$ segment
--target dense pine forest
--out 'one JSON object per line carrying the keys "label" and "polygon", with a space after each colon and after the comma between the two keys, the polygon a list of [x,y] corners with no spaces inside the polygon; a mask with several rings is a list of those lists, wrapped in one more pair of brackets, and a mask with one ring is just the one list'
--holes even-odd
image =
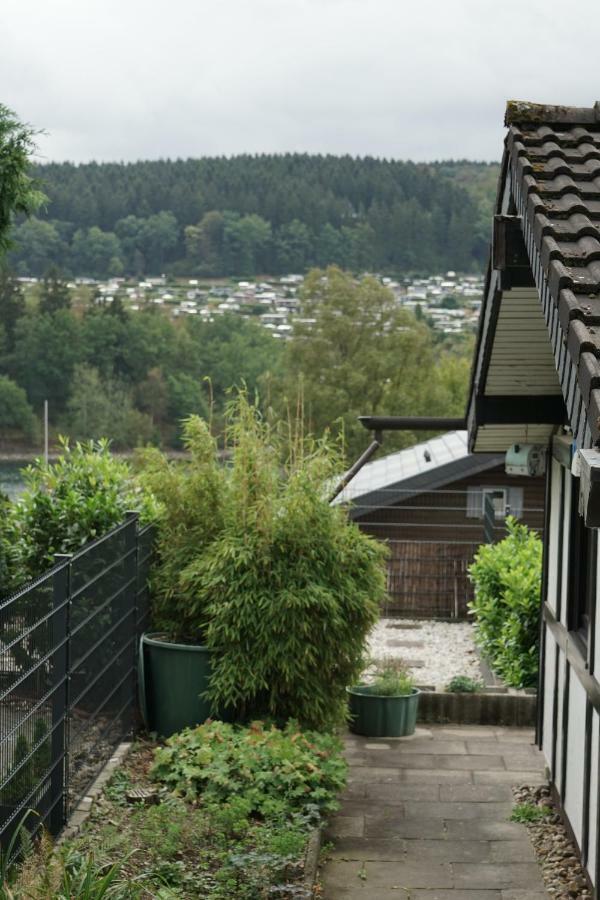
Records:
{"label": "dense pine forest", "polygon": [[18,274],[41,276],[54,264],[73,276],[154,275],[164,273],[212,277],[266,273],[304,272],[311,267],[334,264],[353,271],[438,272],[450,268],[467,272],[481,269],[487,254],[491,201],[497,176],[497,165],[462,161],[424,164],[381,159],[291,154],[98,164],[53,163],[36,166],[34,172],[49,200],[39,216],[19,222],[12,233],[15,244],[9,261]]}

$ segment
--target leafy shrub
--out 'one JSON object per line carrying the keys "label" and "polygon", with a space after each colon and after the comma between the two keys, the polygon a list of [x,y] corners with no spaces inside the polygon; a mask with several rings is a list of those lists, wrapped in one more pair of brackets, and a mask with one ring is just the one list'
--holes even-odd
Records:
{"label": "leafy shrub", "polygon": [[519,687],[535,685],[538,667],[538,633],[541,587],[542,542],[536,533],[510,516],[507,520],[508,537],[496,544],[480,546],[468,573],[475,586],[475,600],[469,605],[475,620],[476,638],[497,674],[509,685]]}
{"label": "leafy shrub", "polygon": [[242,393],[228,410],[228,467],[218,462],[216,448],[205,424],[194,416],[186,421],[184,441],[193,456],[190,464],[177,466],[154,452],[146,453],[146,482],[159,499],[163,510],[159,525],[158,564],[155,574],[154,623],[176,639],[203,641],[214,651],[209,694],[216,708],[227,707],[244,718],[270,716],[282,721],[294,716],[308,727],[325,727],[344,719],[345,687],[359,678],[366,635],[377,619],[385,590],[384,547],[348,521],[344,511],[327,503],[327,485],[343,467],[334,447],[267,425]]}
{"label": "leafy shrub", "polygon": [[446,692],[463,693],[476,693],[482,690],[484,686],[482,682],[471,678],[467,676],[460,675],[452,678],[446,688]]}
{"label": "leafy shrub", "polygon": [[329,812],[338,808],[334,799],[345,783],[346,765],[341,755],[341,743],[331,735],[300,731],[295,722],[289,722],[283,730],[257,722],[245,727],[212,721],[192,729],[186,729],[168,739],[165,746],[157,749],[151,775],[184,799],[195,801],[201,796],[203,804],[218,804],[223,815],[243,820],[254,814],[266,818],[295,812],[308,813],[312,809]]}
{"label": "leafy shrub", "polygon": [[144,493],[134,481],[128,465],[112,456],[106,441],[71,445],[63,440],[61,457],[54,463],[46,464],[41,458],[24,470],[26,489],[20,498],[9,509],[6,534],[10,549],[9,562],[13,587],[40,574],[54,564],[54,554],[74,552],[91,540],[104,534],[124,520],[127,511],[138,510],[143,521],[151,520],[157,513],[156,505],[148,493]]}

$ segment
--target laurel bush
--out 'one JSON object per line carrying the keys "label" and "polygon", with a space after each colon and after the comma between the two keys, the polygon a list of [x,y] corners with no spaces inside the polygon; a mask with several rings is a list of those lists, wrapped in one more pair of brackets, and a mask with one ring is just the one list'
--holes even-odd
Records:
{"label": "laurel bush", "polygon": [[469,570],[470,577],[475,587],[475,597],[469,606],[474,618],[477,640],[496,673],[511,687],[535,686],[538,669],[542,560],[542,542],[538,534],[512,517],[506,519],[508,534],[505,539],[495,544],[481,545]]}

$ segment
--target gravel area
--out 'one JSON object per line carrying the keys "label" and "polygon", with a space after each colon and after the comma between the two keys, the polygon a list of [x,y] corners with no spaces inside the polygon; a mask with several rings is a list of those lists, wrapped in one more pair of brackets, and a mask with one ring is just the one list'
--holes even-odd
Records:
{"label": "gravel area", "polygon": [[523,786],[514,789],[515,800],[517,804],[524,804],[541,809],[544,814],[540,821],[527,823],[527,827],[542,873],[548,895],[556,900],[572,900],[572,898],[592,898],[586,878],[575,848],[569,837],[552,801],[550,790],[547,786],[535,787]]}
{"label": "gravel area", "polygon": [[382,618],[373,629],[369,637],[368,655],[378,662],[391,658],[403,660],[418,684],[443,688],[455,676],[462,675],[478,680],[483,679],[480,663],[473,637],[473,627],[470,623],[415,620],[400,618]]}

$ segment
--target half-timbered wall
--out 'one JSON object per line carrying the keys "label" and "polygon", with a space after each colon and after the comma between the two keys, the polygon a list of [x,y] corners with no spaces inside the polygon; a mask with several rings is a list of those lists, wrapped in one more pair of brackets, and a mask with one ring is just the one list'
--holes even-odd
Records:
{"label": "half-timbered wall", "polygon": [[[575,597],[574,567],[578,564],[578,547],[573,544],[572,516],[577,514],[579,483],[565,463],[549,455],[546,540],[542,631],[542,654],[538,740],[546,761],[551,782],[558,796],[592,882],[597,886],[600,882],[598,868],[600,860],[597,844],[600,833],[598,796],[600,756],[600,687],[595,673],[600,671],[600,618],[592,606],[586,642],[574,628],[573,613]],[[600,586],[596,573],[595,584],[596,607],[600,597]],[[595,530],[592,540],[597,541],[599,536]]]}

